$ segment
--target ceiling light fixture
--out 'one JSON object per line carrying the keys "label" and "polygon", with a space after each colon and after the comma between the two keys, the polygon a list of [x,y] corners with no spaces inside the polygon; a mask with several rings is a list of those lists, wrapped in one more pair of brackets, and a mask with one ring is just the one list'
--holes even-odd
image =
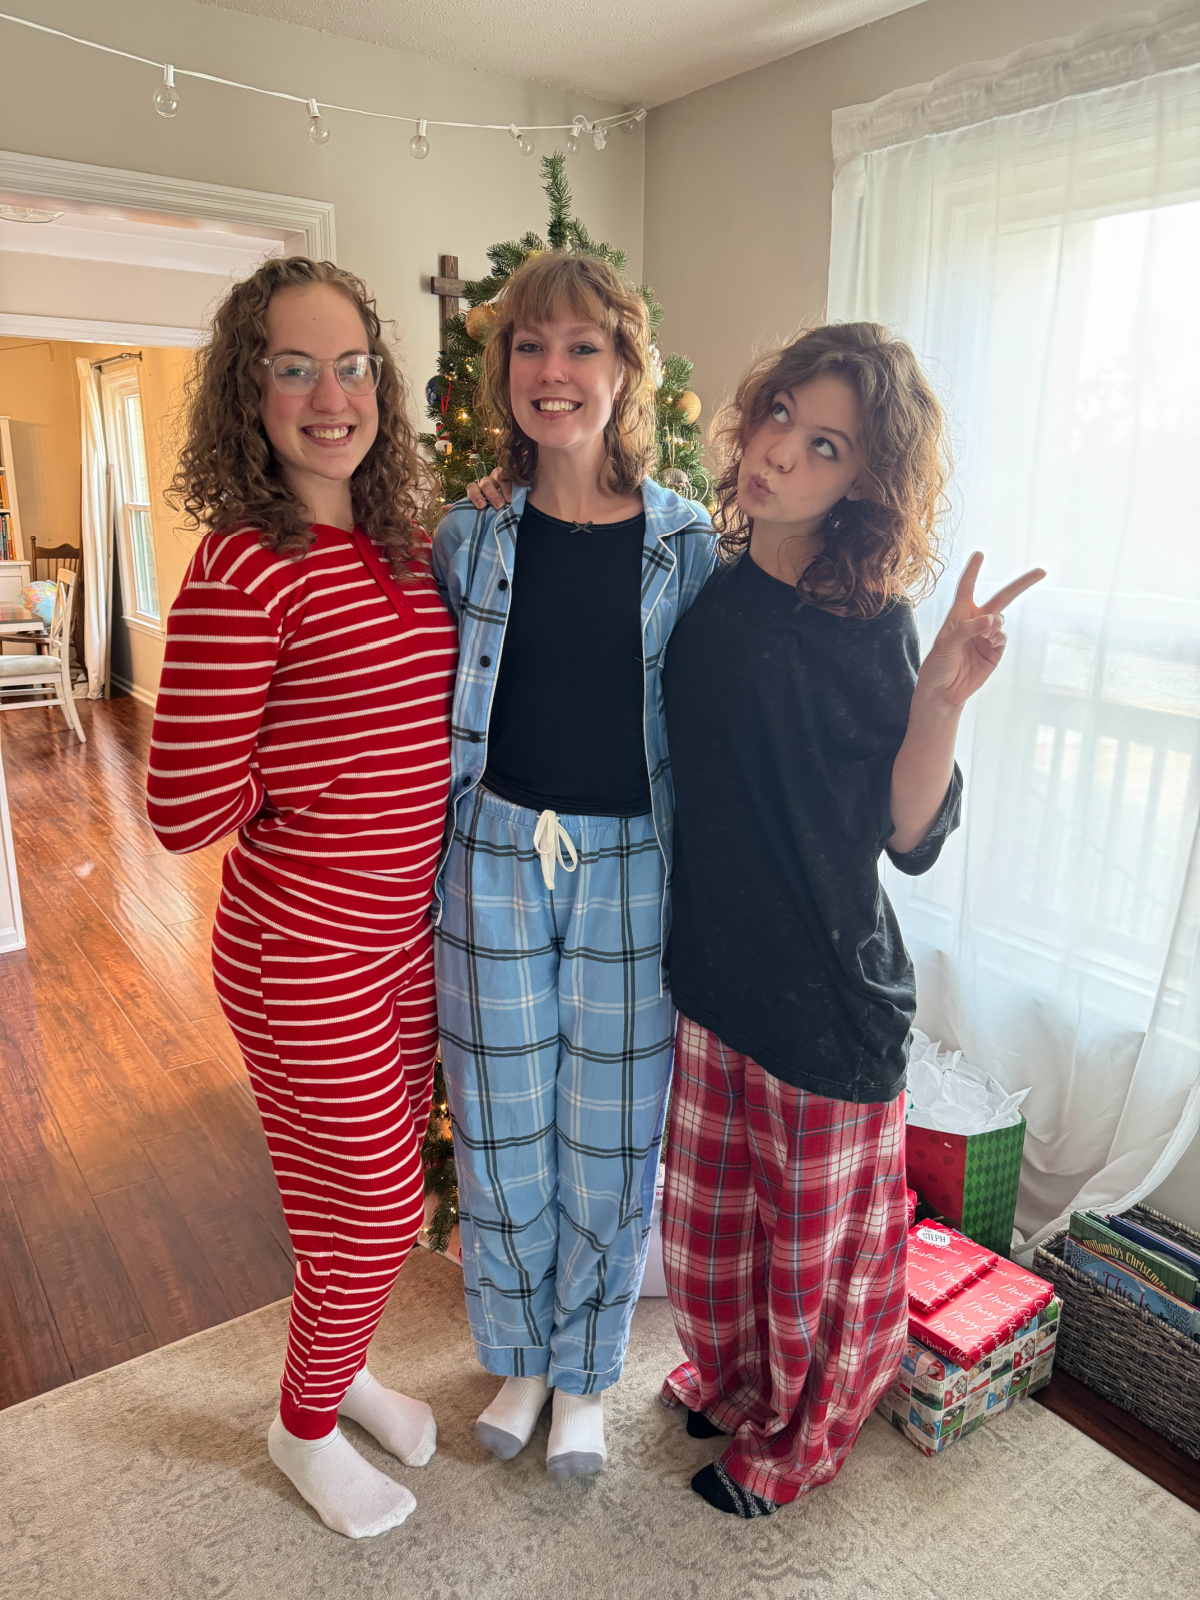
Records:
{"label": "ceiling light fixture", "polygon": [[65,214],[61,211],[28,206],[0,204],[0,219],[27,224],[46,224],[56,220]]}

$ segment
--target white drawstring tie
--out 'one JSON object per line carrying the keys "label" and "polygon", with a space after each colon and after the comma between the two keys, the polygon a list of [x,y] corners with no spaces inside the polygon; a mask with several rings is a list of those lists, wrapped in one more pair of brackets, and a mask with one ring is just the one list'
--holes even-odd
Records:
{"label": "white drawstring tie", "polygon": [[[569,872],[575,871],[578,863],[577,852],[569,836],[559,822],[557,814],[550,808],[540,813],[533,833],[533,844],[539,855],[544,882],[549,891],[554,889],[556,863]],[[564,843],[570,858],[570,864],[563,858],[562,849]]]}

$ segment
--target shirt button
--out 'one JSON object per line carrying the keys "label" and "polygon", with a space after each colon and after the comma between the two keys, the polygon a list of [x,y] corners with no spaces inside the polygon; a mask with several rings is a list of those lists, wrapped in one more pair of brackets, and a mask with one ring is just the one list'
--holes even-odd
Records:
{"label": "shirt button", "polygon": [[498,584],[498,588],[500,591],[504,591],[508,589],[508,581],[505,579],[501,579]]}
{"label": "shirt button", "polygon": [[472,731],[467,736],[469,742],[478,743],[482,741],[483,735],[476,731]]}
{"label": "shirt button", "polygon": [[484,654],[479,659],[479,665],[484,668],[490,667],[491,663],[491,656]]}

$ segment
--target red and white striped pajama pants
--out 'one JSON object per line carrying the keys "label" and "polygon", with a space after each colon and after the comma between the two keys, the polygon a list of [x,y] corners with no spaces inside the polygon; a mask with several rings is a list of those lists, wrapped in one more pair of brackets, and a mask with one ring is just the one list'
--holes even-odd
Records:
{"label": "red and white striped pajama pants", "polygon": [[692,1021],[680,1016],[677,1034],[663,1219],[666,1277],[676,1328],[689,1358],[671,1373],[663,1388],[663,1404],[699,1410],[734,1437],[721,1462],[740,1486],[779,1505],[835,1477],[867,1417],[892,1381],[904,1349],[907,1329],[905,1250],[907,1228],[903,1096],[887,1104],[857,1104],[820,1097],[787,1085]]}
{"label": "red and white striped pajama pants", "polygon": [[426,924],[409,950],[364,953],[294,941],[265,928],[223,893],[213,930],[213,968],[220,1003],[241,1047],[259,1108],[297,1262],[281,1393],[281,1417],[287,1430],[300,1438],[323,1438],[336,1424],[338,1406],[364,1358],[394,1282],[422,1226],[424,1203],[420,1148],[429,1114],[437,1036],[431,931]]}

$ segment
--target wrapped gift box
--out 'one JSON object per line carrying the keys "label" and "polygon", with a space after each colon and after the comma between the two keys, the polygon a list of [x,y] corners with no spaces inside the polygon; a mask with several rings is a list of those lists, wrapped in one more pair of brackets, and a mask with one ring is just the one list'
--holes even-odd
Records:
{"label": "wrapped gift box", "polygon": [[955,1230],[926,1222],[910,1229],[907,1244],[907,1284],[910,1308],[925,1315],[937,1309],[996,1265],[998,1258],[996,1253],[985,1249]]}
{"label": "wrapped gift box", "polygon": [[897,1379],[876,1409],[926,1455],[935,1455],[1027,1395],[1040,1389],[1050,1380],[1061,1301],[1054,1297],[1007,1340],[966,1369],[932,1350],[910,1335]]}
{"label": "wrapped gift box", "polygon": [[973,1368],[983,1356],[1011,1343],[1018,1330],[1026,1327],[1053,1297],[1053,1286],[1002,1257],[990,1269],[930,1313],[920,1313],[910,1304],[910,1334],[926,1346],[964,1369]]}

